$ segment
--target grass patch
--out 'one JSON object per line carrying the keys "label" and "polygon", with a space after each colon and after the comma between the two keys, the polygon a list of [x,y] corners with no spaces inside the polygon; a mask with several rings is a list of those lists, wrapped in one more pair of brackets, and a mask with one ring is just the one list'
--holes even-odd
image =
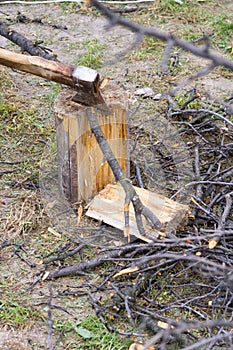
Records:
{"label": "grass patch", "polygon": [[222,14],[214,17],[211,23],[214,29],[213,40],[219,48],[226,52],[232,53],[232,49],[233,49],[232,45],[233,27],[233,22],[231,18],[229,18],[224,14]]}
{"label": "grass patch", "polygon": [[77,5],[77,3],[73,3],[65,1],[61,3],[59,3],[59,5],[65,15],[66,14],[72,13],[74,12]]}
{"label": "grass patch", "polygon": [[83,41],[82,41],[80,45],[80,48],[85,50],[85,54],[80,54],[76,60],[75,60],[74,64],[79,65],[85,66],[89,67],[93,69],[97,69],[101,67],[103,62],[103,54],[104,50],[106,47],[106,45],[102,44],[101,45],[97,39],[87,39]]}
{"label": "grass patch", "polygon": [[62,332],[60,333],[66,334],[66,342],[68,342],[69,349],[74,349],[85,350],[89,349],[108,350],[123,350],[127,349],[132,342],[132,340],[124,338],[115,333],[110,333],[100,320],[95,316],[88,316],[86,319],[80,322],[75,322],[60,320],[56,320],[53,327],[55,331]]}
{"label": "grass patch", "polygon": [[142,11],[140,17],[139,17],[137,13],[130,16],[131,19],[143,25],[150,26],[169,32],[186,40],[191,41],[206,35],[213,34],[211,38],[212,44],[225,52],[232,53],[232,44],[231,40],[233,32],[233,27],[232,16],[222,10],[219,4],[214,1],[199,2],[195,1],[184,1],[182,5],[172,0],[166,0],[164,1],[159,1],[152,5],[149,11],[148,10]]}
{"label": "grass patch", "polygon": [[0,299],[0,324],[16,327],[25,326],[27,322],[28,323],[32,323],[32,320],[41,319],[41,315],[30,307],[26,306],[24,306],[17,301],[13,298],[11,299],[6,300],[4,299]]}
{"label": "grass patch", "polygon": [[145,36],[143,40],[142,44],[136,49],[130,52],[126,57],[129,63],[130,62],[145,60],[152,60],[162,56],[161,54],[163,51],[164,46],[162,42],[155,38],[149,36]]}
{"label": "grass patch", "polygon": [[[10,103],[0,98],[0,126],[1,138],[0,142],[1,152],[1,160],[15,162],[15,165],[11,165],[11,169],[6,165],[8,170],[14,170],[14,175],[4,176],[4,179],[14,179],[18,182],[20,178],[25,178],[36,181],[38,177],[39,161],[44,148],[44,144],[48,141],[53,133],[53,127],[45,122],[43,117],[41,116],[35,111],[31,109],[24,109],[20,103],[21,102]],[[16,162],[21,162],[17,164]]]}
{"label": "grass patch", "polygon": [[180,108],[184,108],[182,107],[187,103],[188,103],[187,108],[190,109],[195,109],[202,108],[202,102],[199,97],[201,97],[197,94],[197,98],[190,102],[187,102],[191,99],[189,98],[192,96],[187,93],[181,93],[175,97],[175,100]]}

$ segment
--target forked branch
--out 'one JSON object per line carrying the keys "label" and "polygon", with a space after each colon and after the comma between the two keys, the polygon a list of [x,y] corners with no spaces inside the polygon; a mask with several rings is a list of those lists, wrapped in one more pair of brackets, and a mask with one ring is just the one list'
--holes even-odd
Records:
{"label": "forked branch", "polygon": [[140,234],[144,236],[145,232],[143,225],[142,218],[143,215],[155,228],[161,228],[163,227],[161,223],[156,216],[152,213],[150,209],[144,206],[135,190],[129,180],[124,173],[121,168],[110,147],[99,125],[98,120],[93,107],[86,110],[91,130],[94,135],[103,154],[105,159],[108,163],[114,175],[116,181],[120,183],[124,190],[126,195],[125,200],[124,212],[125,222],[125,236],[130,240],[129,223],[129,206],[131,201],[134,208],[137,225]]}

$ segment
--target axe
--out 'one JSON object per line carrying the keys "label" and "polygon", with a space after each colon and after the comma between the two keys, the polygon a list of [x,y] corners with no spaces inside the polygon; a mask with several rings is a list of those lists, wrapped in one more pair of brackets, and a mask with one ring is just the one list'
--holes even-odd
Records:
{"label": "axe", "polygon": [[100,76],[96,70],[83,66],[77,66],[77,67],[50,60],[37,56],[29,56],[22,54],[13,52],[0,48],[0,64],[21,71],[33,74],[49,80],[69,86],[74,89],[75,93],[72,99],[74,101],[88,106],[92,106],[105,103],[100,91]]}

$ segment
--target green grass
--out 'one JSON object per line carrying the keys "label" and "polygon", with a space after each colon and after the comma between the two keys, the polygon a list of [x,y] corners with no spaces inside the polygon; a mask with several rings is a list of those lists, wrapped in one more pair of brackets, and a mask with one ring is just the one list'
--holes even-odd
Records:
{"label": "green grass", "polygon": [[86,39],[80,43],[80,48],[85,50],[85,54],[80,54],[77,58],[73,63],[76,65],[86,66],[93,69],[97,69],[101,67],[103,62],[103,56],[106,45],[102,44],[101,45],[97,39]]}
{"label": "green grass", "polygon": [[14,162],[20,160],[21,163],[12,166],[17,173],[10,176],[5,176],[4,179],[12,177],[13,178],[19,177],[15,174],[20,173],[22,178],[27,178],[32,180],[38,178],[39,161],[38,161],[42,154],[44,147],[44,142],[50,139],[50,138],[53,133],[53,127],[44,121],[44,116],[32,109],[25,108],[19,103],[21,102],[10,103],[0,98],[0,134],[1,132],[0,147],[1,151],[0,155],[2,160]]}
{"label": "green grass", "polygon": [[77,3],[73,3],[65,1],[61,3],[59,3],[59,5],[62,10],[64,14],[68,14],[74,12],[77,5]]}
{"label": "green grass", "polygon": [[143,42],[134,50],[129,53],[126,57],[128,62],[148,60],[154,60],[158,58],[158,57],[161,58],[161,53],[163,52],[163,48],[164,46],[162,42],[155,38],[149,36],[145,36],[147,37],[144,37]]}
{"label": "green grass", "polygon": [[211,25],[212,24],[214,31],[213,36],[213,40],[219,48],[226,52],[227,52],[231,53],[233,48],[232,46],[233,28],[233,23],[232,18],[231,18],[224,14],[216,16],[212,19]]}
{"label": "green grass", "polygon": [[24,306],[18,301],[13,298],[6,299],[6,301],[4,297],[4,299],[0,299],[0,324],[5,325],[7,325],[15,327],[24,326],[28,323],[32,322],[32,320],[41,319],[41,315],[30,307],[26,306]]}
{"label": "green grass", "polygon": [[[213,34],[211,40],[215,48],[217,47],[225,52],[231,53],[232,47],[232,43],[231,39],[233,34],[233,25],[231,13],[224,12],[220,5],[215,1],[207,1],[203,2],[191,1],[183,1],[182,5],[173,0],[165,0],[163,1],[159,1],[150,7],[150,11],[146,10],[142,10],[140,16],[136,13],[130,16],[131,19],[143,25],[153,27],[167,32],[168,31],[186,40],[191,41],[206,35]],[[142,52],[141,58],[143,59],[144,53]],[[159,52],[160,48],[156,51]]]}
{"label": "green grass", "polygon": [[[117,334],[109,332],[107,328],[103,324],[95,315],[89,316],[84,320],[80,322],[74,322],[62,320],[55,320],[53,327],[54,331],[61,333],[66,334],[66,342],[70,349],[74,349],[85,350],[89,349],[108,350],[123,350],[127,349],[132,342],[132,340],[124,338]],[[72,339],[72,341],[69,340]]]}
{"label": "green grass", "polygon": [[[183,94],[185,93],[179,93],[175,98],[175,100],[180,108],[189,100],[191,96],[189,95]],[[193,100],[193,101],[188,104],[186,108],[191,109],[191,108],[196,109],[203,107],[200,99],[198,95],[197,98]]]}

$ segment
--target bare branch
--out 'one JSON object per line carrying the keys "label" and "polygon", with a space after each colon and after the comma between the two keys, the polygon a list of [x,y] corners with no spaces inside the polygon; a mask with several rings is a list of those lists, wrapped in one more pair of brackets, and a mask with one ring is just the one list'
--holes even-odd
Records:
{"label": "bare branch", "polygon": [[184,87],[189,83],[201,77],[206,75],[216,68],[216,65],[213,63],[208,66],[202,69],[201,69],[197,72],[193,74],[191,74],[185,79],[179,83],[178,83],[176,87],[170,91],[170,93],[173,97],[175,95],[178,90]]}
{"label": "bare branch", "polygon": [[128,211],[130,202],[132,202],[134,207],[138,229],[141,235],[145,235],[145,231],[143,226],[141,217],[142,215],[150,221],[155,227],[160,228],[163,226],[160,222],[150,210],[143,205],[140,199],[135,190],[131,184],[129,180],[123,172],[108,143],[99,125],[97,118],[95,114],[94,108],[87,108],[86,111],[90,126],[92,132],[95,136],[99,146],[114,175],[116,181],[120,183],[124,190],[126,195],[125,200],[125,207],[124,211],[125,215],[125,228],[128,239],[129,239],[129,222]]}
{"label": "bare branch", "polygon": [[108,18],[111,25],[120,25],[129,29],[137,33],[145,33],[143,34],[158,38],[162,41],[169,43],[174,43],[174,46],[177,46],[188,52],[192,53],[193,55],[207,59],[211,61],[210,68],[213,69],[214,67],[221,66],[225,67],[233,71],[233,62],[227,59],[213,51],[207,50],[206,47],[202,48],[195,46],[194,44],[179,38],[169,33],[157,30],[152,28],[144,27],[138,24],[116,15],[109,9],[97,0],[91,0],[91,4],[95,7],[104,15]]}
{"label": "bare branch", "polygon": [[53,56],[49,54],[43,49],[36,45],[36,43],[28,39],[19,33],[11,29],[7,26],[0,22],[0,34],[20,47],[22,51],[27,51],[30,55],[35,56],[39,56],[46,59],[51,60],[57,61],[57,59]]}

